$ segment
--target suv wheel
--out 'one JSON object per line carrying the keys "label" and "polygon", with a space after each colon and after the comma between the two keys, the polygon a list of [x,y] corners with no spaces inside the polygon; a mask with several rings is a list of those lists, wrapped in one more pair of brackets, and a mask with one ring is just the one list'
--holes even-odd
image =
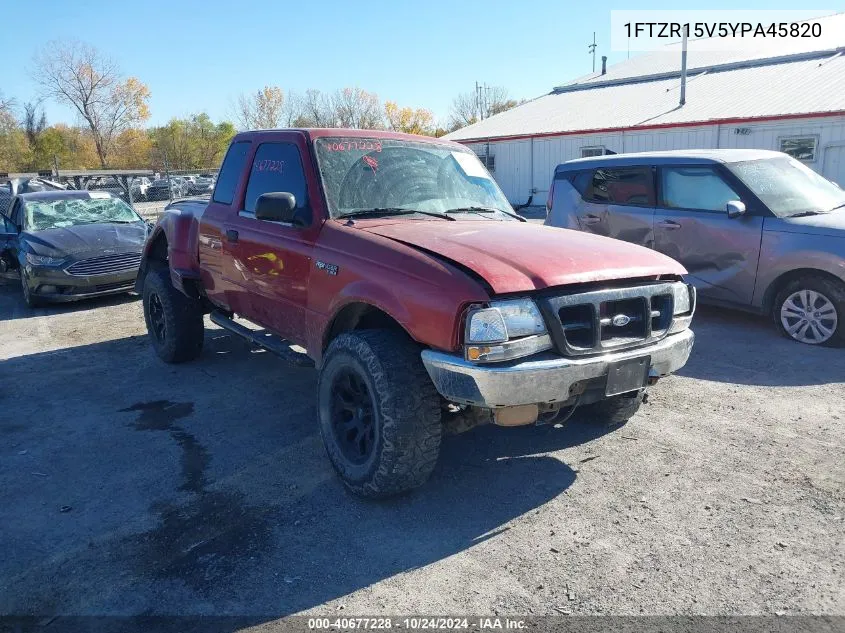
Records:
{"label": "suv wheel", "polygon": [[778,294],[774,303],[772,315],[782,334],[799,342],[815,345],[845,346],[845,285],[817,277],[804,276],[789,282]]}
{"label": "suv wheel", "polygon": [[428,479],[437,461],[442,436],[440,398],[421,361],[419,348],[403,333],[378,330],[363,330],[339,335],[329,346],[319,375],[318,396],[320,431],[331,463],[348,489],[361,497],[382,498],[401,493],[421,485]]}
{"label": "suv wheel", "polygon": [[26,305],[31,308],[37,308],[45,305],[44,300],[32,294],[28,278],[23,268],[21,266],[20,276],[23,295]]}
{"label": "suv wheel", "polygon": [[184,362],[196,358],[202,350],[204,334],[203,312],[200,302],[190,298],[175,289],[171,283],[169,269],[162,268],[149,271],[144,281],[143,302],[144,315],[149,337],[158,356],[167,363]]}

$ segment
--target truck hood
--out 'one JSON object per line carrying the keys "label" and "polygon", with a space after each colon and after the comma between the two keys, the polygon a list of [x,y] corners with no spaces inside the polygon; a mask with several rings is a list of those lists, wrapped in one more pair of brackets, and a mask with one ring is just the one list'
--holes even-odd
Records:
{"label": "truck hood", "polygon": [[600,236],[530,223],[502,222],[489,220],[450,222],[425,220],[359,225],[361,229],[446,258],[473,271],[487,282],[496,294],[526,291],[570,284],[672,274],[683,275],[687,272],[679,263],[655,251],[625,242]]}

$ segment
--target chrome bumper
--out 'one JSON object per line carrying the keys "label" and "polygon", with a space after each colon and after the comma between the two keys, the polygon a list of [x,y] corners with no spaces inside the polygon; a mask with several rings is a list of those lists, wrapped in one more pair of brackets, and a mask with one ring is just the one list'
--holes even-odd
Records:
{"label": "chrome bumper", "polygon": [[439,393],[449,401],[489,408],[529,404],[562,402],[570,399],[570,389],[582,381],[607,376],[609,363],[645,356],[651,356],[651,376],[665,376],[684,366],[690,354],[695,339],[692,330],[685,330],[649,346],[585,358],[564,358],[548,354],[533,359],[499,364],[475,364],[459,356],[432,350],[422,351],[422,361]]}

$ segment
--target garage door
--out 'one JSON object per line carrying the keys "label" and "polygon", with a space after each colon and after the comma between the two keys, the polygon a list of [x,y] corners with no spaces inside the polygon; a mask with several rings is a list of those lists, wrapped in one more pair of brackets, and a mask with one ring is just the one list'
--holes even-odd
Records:
{"label": "garage door", "polygon": [[823,175],[830,180],[834,181],[845,189],[845,145],[827,146],[824,151]]}

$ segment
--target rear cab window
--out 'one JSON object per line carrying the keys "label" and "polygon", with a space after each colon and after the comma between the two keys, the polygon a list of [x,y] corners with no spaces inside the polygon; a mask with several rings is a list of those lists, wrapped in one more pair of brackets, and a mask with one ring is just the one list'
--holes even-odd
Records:
{"label": "rear cab window", "polygon": [[245,164],[250,145],[250,141],[240,141],[232,144],[227,152],[220,170],[215,189],[212,198],[214,202],[227,205],[232,204],[236,188]]}

